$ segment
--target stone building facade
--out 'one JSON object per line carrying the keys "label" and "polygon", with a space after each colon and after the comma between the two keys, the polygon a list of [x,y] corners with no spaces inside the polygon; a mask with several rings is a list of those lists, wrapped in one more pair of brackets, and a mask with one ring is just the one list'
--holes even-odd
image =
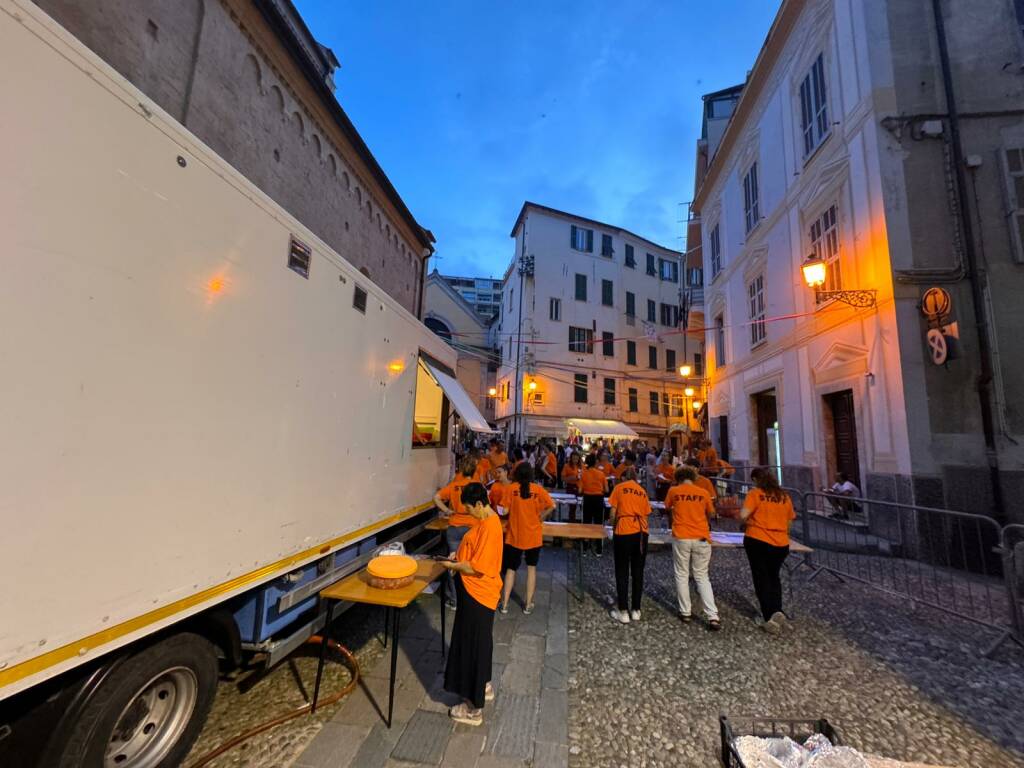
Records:
{"label": "stone building facade", "polygon": [[316,42],[289,0],[192,0],[172,3],[159,0],[36,0],[39,6],[138,88],[416,316],[421,315],[426,262],[433,249],[433,235],[418,224],[333,95],[333,72],[338,64],[331,51]]}
{"label": "stone building facade", "polygon": [[[848,3],[831,0],[784,0],[693,203],[701,218],[712,424],[719,423],[735,463],[780,464],[788,485],[817,488],[845,470],[871,498],[955,508],[1020,520],[1021,510],[1012,503],[1024,489],[1024,372],[1018,338],[1024,322],[1024,100],[1022,6],[1012,1],[882,0]],[[931,287],[946,290],[953,302],[939,329],[959,353],[944,361],[932,357],[921,303]],[[805,284],[800,268],[811,253],[827,262],[826,290],[874,290],[877,305],[859,308],[819,296]],[[978,389],[986,390],[992,403],[993,440],[988,448]],[[983,375],[981,340],[993,349],[992,376]],[[960,137],[953,135],[953,103],[959,113]],[[949,73],[942,71],[942,40],[948,53]],[[968,263],[972,252],[979,267],[972,276]],[[976,312],[972,287],[984,298]],[[936,8],[946,31],[940,36]]]}

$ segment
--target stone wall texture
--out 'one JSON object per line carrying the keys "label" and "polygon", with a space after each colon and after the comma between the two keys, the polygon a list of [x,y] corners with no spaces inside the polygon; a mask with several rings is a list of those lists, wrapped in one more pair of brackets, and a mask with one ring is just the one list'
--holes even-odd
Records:
{"label": "stone wall texture", "polygon": [[267,24],[251,6],[241,11],[220,0],[191,0],[174,3],[158,0],[37,0],[37,4],[70,32],[341,255],[415,315],[419,316],[425,255],[423,244],[415,239],[410,223],[399,215],[368,168],[350,160],[358,155],[336,126],[322,119],[325,109],[307,99],[308,85],[282,73],[282,51],[266,51]]}

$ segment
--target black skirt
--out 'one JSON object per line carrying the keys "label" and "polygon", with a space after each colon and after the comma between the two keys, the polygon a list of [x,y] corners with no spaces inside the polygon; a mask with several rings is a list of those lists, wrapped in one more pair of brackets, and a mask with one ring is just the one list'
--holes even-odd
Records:
{"label": "black skirt", "polygon": [[485,703],[485,688],[492,675],[493,637],[493,624],[495,611],[479,603],[466,591],[460,574],[455,578],[458,609],[454,620],[445,673],[444,689],[471,702],[475,708],[482,708]]}

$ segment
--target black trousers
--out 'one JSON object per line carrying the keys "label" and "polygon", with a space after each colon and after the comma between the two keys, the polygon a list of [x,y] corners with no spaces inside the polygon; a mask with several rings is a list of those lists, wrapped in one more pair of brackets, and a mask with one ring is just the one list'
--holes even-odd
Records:
{"label": "black trousers", "polygon": [[648,540],[646,532],[626,535],[614,534],[613,547],[617,594],[617,606],[620,611],[630,610],[629,596],[630,578],[632,582],[631,610],[640,611],[643,588],[643,579]]}
{"label": "black trousers", "polygon": [[604,522],[605,513],[604,498],[602,495],[593,495],[589,494],[583,496],[582,511],[583,523],[590,524],[600,524]]}
{"label": "black trousers", "polygon": [[780,570],[789,553],[789,546],[777,547],[748,536],[744,538],[744,547],[750,566],[755,591],[763,617],[767,621],[774,613],[782,611],[782,590]]}
{"label": "black trousers", "polygon": [[485,688],[492,674],[493,640],[493,624],[495,611],[479,603],[466,591],[460,574],[455,576],[458,608],[453,624],[444,679],[444,689],[472,702],[474,708],[481,709],[485,703]]}

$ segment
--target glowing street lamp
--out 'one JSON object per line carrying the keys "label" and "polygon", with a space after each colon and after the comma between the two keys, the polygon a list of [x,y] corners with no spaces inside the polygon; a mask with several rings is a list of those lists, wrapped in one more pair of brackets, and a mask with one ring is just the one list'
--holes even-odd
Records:
{"label": "glowing street lamp", "polygon": [[537,388],[537,384],[535,380],[531,380],[528,384],[528,389],[531,391],[535,391]]}
{"label": "glowing street lamp", "polygon": [[488,396],[491,397],[496,397],[497,393],[497,388],[495,387],[490,387],[488,390]]}
{"label": "glowing street lamp", "polygon": [[692,407],[695,412],[700,410],[702,406],[702,402],[699,400],[694,400],[692,404]]}
{"label": "glowing street lamp", "polygon": [[681,376],[685,378],[690,376],[692,369],[689,364],[684,364],[679,367],[679,372]]}
{"label": "glowing street lamp", "polygon": [[820,290],[827,280],[827,266],[824,260],[812,253],[801,265],[802,274],[807,285],[815,291],[816,302],[820,303],[829,300],[836,300],[858,308],[867,308],[877,306],[876,289],[860,289],[825,291]]}
{"label": "glowing street lamp", "polygon": [[694,396],[695,391],[693,387],[687,387],[684,389],[684,393],[687,398],[690,398]]}

